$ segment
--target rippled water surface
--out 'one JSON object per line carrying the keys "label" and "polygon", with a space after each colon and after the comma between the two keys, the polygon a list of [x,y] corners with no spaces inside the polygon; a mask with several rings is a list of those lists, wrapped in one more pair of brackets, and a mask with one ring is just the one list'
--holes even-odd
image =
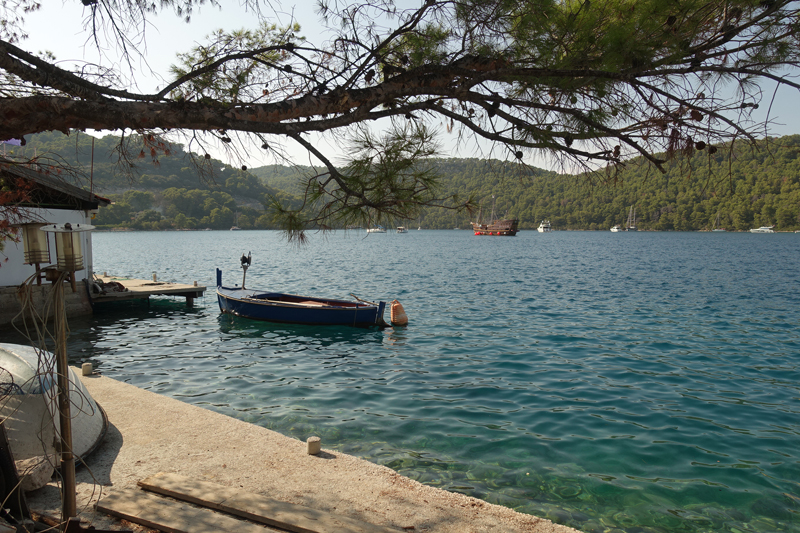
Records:
{"label": "rippled water surface", "polygon": [[800,236],[701,233],[524,232],[513,238],[476,237],[469,232],[449,230],[388,234],[336,233],[299,250],[285,243],[278,232],[95,233],[95,269],[122,276],[214,284],[214,268],[221,267],[226,284],[242,283],[237,257],[252,250],[253,264],[247,275],[248,287],[342,298],[352,292],[367,299],[400,299],[410,318],[410,327],[384,330],[268,324],[220,315],[212,290],[190,310],[180,298],[113,306],[89,319],[71,320],[70,354],[75,363],[91,360],[105,375],[300,438],[321,435],[323,445],[383,464],[423,483],[464,493],[588,531],[659,532],[687,531],[800,531]]}

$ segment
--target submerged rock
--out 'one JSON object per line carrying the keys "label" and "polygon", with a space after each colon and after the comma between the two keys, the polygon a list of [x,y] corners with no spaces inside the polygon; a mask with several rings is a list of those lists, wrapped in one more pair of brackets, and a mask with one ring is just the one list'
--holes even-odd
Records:
{"label": "submerged rock", "polygon": [[788,508],[786,504],[773,498],[763,497],[756,500],[750,508],[753,512],[765,517],[782,520],[790,520],[793,518],[793,514]]}
{"label": "submerged rock", "polygon": [[562,510],[551,510],[547,513],[546,517],[553,522],[559,524],[568,524],[572,519],[571,515],[569,512]]}

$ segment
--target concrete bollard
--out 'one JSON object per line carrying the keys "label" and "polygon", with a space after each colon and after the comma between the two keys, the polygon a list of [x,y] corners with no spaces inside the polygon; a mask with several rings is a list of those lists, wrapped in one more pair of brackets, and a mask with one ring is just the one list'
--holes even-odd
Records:
{"label": "concrete bollard", "polygon": [[195,279],[194,284],[195,287],[199,286],[198,285],[198,283]]}
{"label": "concrete bollard", "polygon": [[83,376],[87,376],[91,375],[93,371],[92,364],[93,363],[86,362],[88,363],[83,363],[81,368],[82,370],[82,374]]}
{"label": "concrete bollard", "polygon": [[321,441],[320,437],[312,436],[307,439],[307,453],[311,455],[316,455],[320,453],[321,449]]}
{"label": "concrete bollard", "polygon": [[153,272],[152,277],[153,282],[156,282],[157,280],[157,276],[156,272]]}

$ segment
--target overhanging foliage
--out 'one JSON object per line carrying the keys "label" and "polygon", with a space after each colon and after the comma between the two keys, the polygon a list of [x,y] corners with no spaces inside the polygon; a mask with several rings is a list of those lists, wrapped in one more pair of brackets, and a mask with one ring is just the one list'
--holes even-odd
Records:
{"label": "overhanging foliage", "polygon": [[[307,186],[306,212],[284,212],[289,235],[300,235],[305,228],[389,214],[412,218],[421,205],[466,206],[432,193],[432,175],[409,183],[395,181],[419,150],[364,166],[364,161],[340,165],[304,136],[322,131],[354,139],[355,146],[373,142],[363,126],[377,120],[390,123],[389,132],[405,132],[412,141],[429,121],[444,122],[446,127],[499,145],[511,159],[522,160],[529,151],[551,154],[575,169],[615,168],[635,154],[663,172],[667,158],[702,151],[711,155],[722,144],[738,139],[754,141],[767,125],[751,121],[750,112],[764,103],[761,81],[800,88],[788,75],[798,66],[798,5],[787,0],[676,1],[630,0],[427,0],[418,8],[402,9],[390,1],[322,3],[320,13],[339,33],[327,46],[304,39],[295,23],[280,28],[264,17],[255,29],[214,32],[204,44],[179,56],[171,84],[152,94],[136,93],[112,67],[89,65],[61,66],[51,57],[38,57],[24,50],[18,19],[35,4],[27,0],[4,0],[0,7],[5,16],[0,38],[0,138],[15,138],[40,131],[80,129],[136,131],[148,138],[177,130],[192,134],[204,131],[231,145],[249,137],[265,150],[273,149],[276,138],[301,144],[327,168]],[[145,21],[157,9],[174,8],[183,16],[197,3],[191,0],[161,2],[159,6],[137,1],[98,0],[91,4],[91,17],[99,23]],[[390,133],[375,151],[390,154],[394,135]],[[386,199],[376,199],[375,191],[386,193]]]}

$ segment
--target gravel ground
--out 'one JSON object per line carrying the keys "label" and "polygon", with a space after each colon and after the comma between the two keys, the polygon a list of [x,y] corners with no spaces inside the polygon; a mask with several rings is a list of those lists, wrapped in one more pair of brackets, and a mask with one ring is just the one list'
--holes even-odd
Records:
{"label": "gravel ground", "polygon": [[[460,494],[429,487],[402,476],[391,469],[327,449],[323,441],[320,455],[308,455],[306,443],[257,426],[97,375],[81,378],[93,398],[107,413],[110,428],[102,444],[77,471],[77,501],[81,520],[101,529],[130,529],[146,531],[96,512],[92,507],[98,498],[122,488],[135,487],[138,481],[160,472],[172,472],[260,494],[273,499],[302,505],[403,531],[447,533],[494,532],[576,533],[573,529]],[[61,506],[58,484],[52,483],[27,495],[30,509],[46,516],[59,517]]]}

